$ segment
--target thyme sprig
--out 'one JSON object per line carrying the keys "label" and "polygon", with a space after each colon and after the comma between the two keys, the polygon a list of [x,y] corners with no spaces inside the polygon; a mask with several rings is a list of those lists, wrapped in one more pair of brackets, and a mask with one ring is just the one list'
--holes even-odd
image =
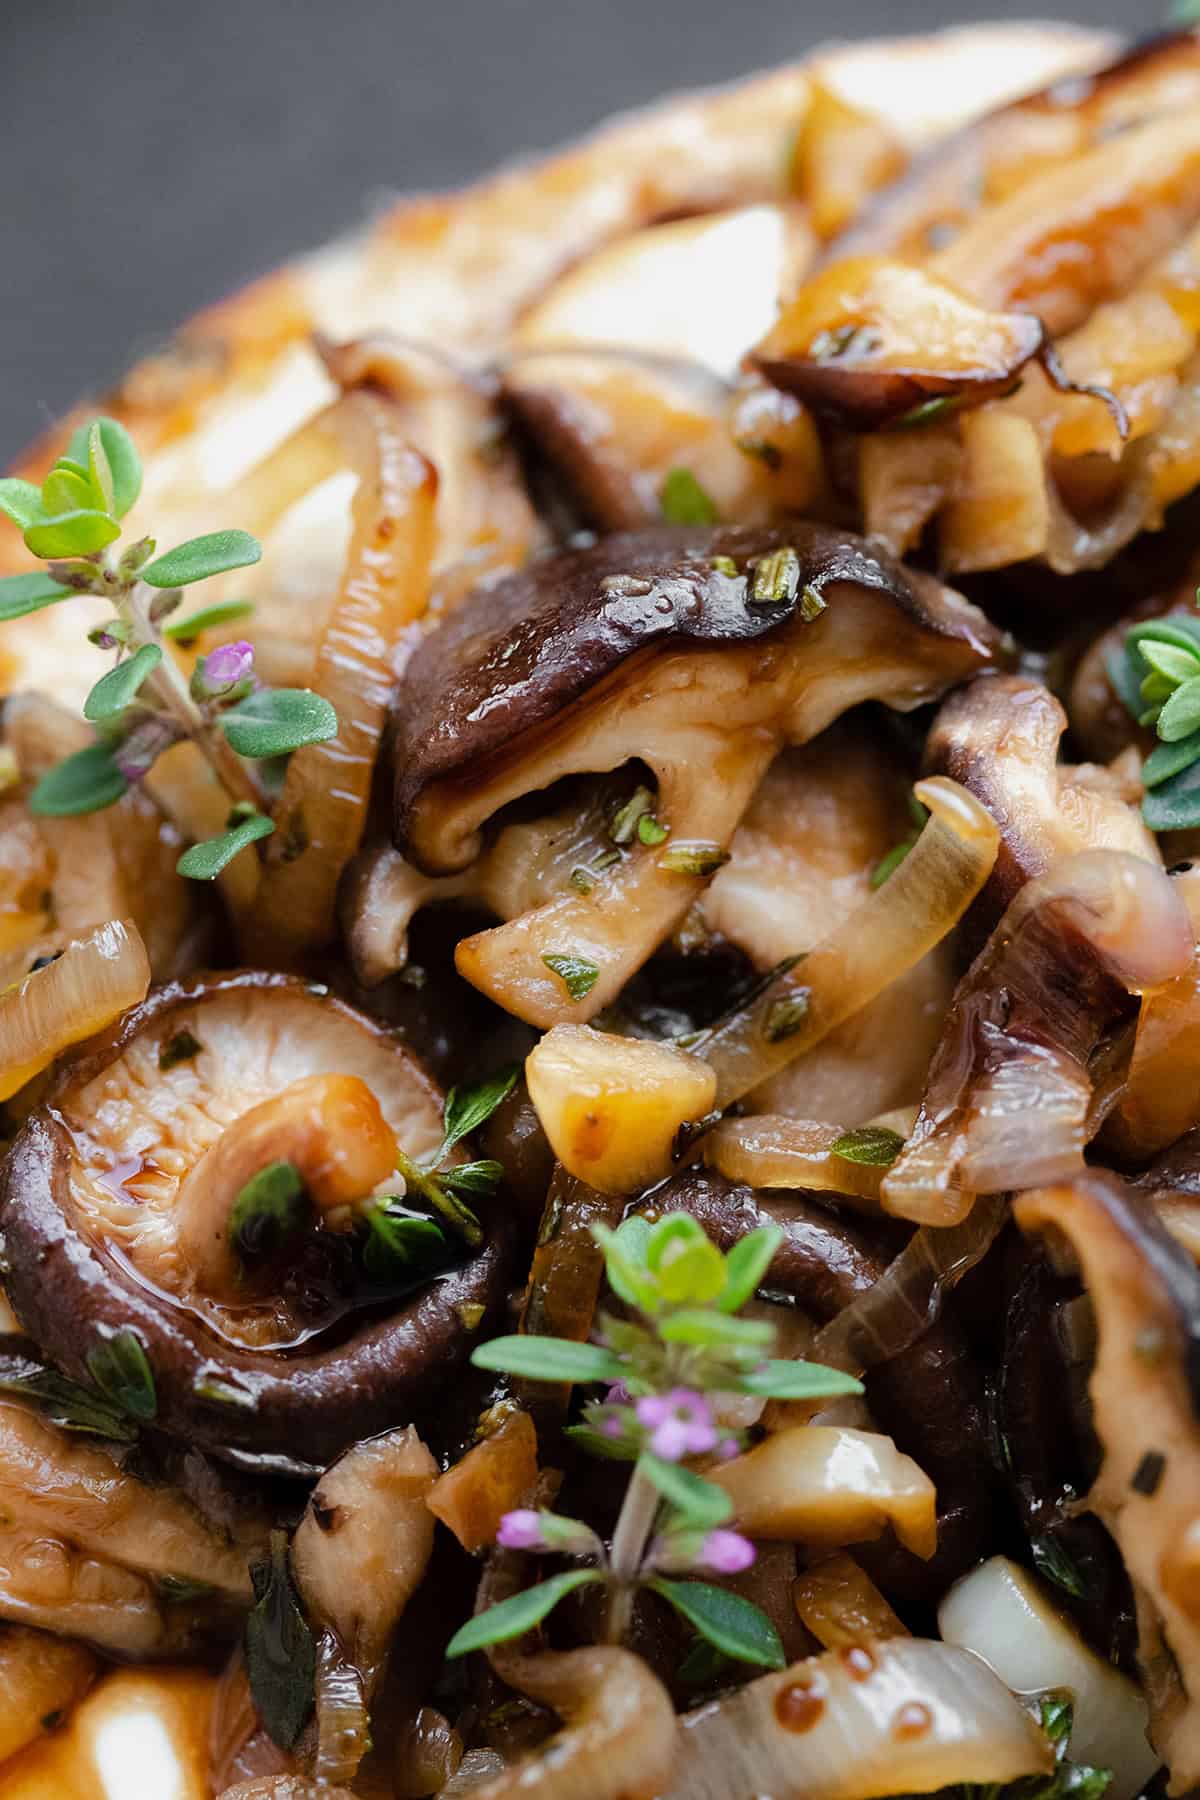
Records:
{"label": "thyme sprig", "polygon": [[22,532],[25,546],[46,568],[0,580],[0,622],[22,617],[82,594],[103,601],[109,616],[88,635],[95,646],[115,653],[114,664],[91,688],[83,714],[96,730],[95,742],[56,765],[35,785],[28,804],[36,814],[71,815],[106,809],[145,778],[161,754],[187,740],[199,747],[230,800],[225,831],[184,851],[176,867],[183,876],[212,880],[241,849],[274,831],[257,765],[336,735],[337,717],[328,702],[310,690],[265,688],[255,672],[253,646],[245,641],[222,644],[197,659],[189,678],[171,649],[249,611],[246,601],[217,603],[178,623],[170,623],[188,586],[259,562],[262,548],[250,534],[237,528],[211,532],[158,554],[156,540],[145,535],[118,551],[123,521],[142,493],[143,466],[133,441],[118,421],[98,417],[81,426],[40,486],[18,478],[0,479],[0,511]]}

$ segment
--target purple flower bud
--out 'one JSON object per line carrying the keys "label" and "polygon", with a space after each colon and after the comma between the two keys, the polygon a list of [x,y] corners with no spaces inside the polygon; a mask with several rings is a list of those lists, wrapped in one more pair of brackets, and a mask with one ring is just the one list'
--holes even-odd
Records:
{"label": "purple flower bud", "polygon": [[212,692],[224,691],[253,675],[254,647],[248,640],[237,640],[217,647],[205,657],[203,670],[205,683]]}
{"label": "purple flower bud", "polygon": [[624,1381],[619,1381],[610,1385],[605,1398],[607,1405],[629,1405],[631,1401],[631,1396]]}
{"label": "purple flower bud", "polygon": [[736,1574],[750,1567],[755,1561],[756,1551],[752,1542],[738,1532],[722,1528],[716,1528],[706,1533],[698,1554],[698,1565],[715,1573]]}
{"label": "purple flower bud", "polygon": [[741,1447],[737,1439],[731,1436],[720,1440],[715,1448],[715,1454],[721,1461],[730,1461],[739,1455]]}
{"label": "purple flower bud", "polygon": [[544,1541],[539,1516],[536,1510],[524,1508],[511,1511],[502,1516],[496,1538],[497,1544],[504,1548],[518,1550],[531,1550],[544,1548]]}
{"label": "purple flower bud", "polygon": [[649,1431],[648,1445],[653,1453],[669,1461],[679,1461],[685,1456],[705,1453],[714,1449],[718,1441],[708,1401],[701,1392],[677,1387],[666,1394],[643,1397],[636,1402],[635,1410],[638,1421]]}

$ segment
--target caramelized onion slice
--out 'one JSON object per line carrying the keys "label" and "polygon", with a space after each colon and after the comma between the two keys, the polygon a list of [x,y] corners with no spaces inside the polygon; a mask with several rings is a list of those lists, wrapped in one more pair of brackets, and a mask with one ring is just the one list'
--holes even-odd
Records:
{"label": "caramelized onion slice", "polygon": [[844,1427],[800,1425],[780,1431],[725,1466],[710,1471],[708,1478],[730,1495],[740,1527],[753,1537],[796,1541],[831,1548],[875,1538],[891,1523],[902,1543],[925,1559],[936,1550],[936,1496],[933,1484],[912,1459],[902,1454],[888,1436]]}
{"label": "caramelized onion slice", "polygon": [[1010,389],[1023,367],[1044,350],[1045,334],[1041,321],[1027,312],[988,311],[959,289],[923,270],[882,258],[862,258],[832,263],[806,283],[753,354],[754,362],[770,380],[850,429],[871,430],[896,422],[932,401],[978,402]]}
{"label": "caramelized onion slice", "polygon": [[[1194,949],[1190,966],[1160,986],[1149,989],[1142,998],[1131,1060],[1118,1104],[1105,1124],[1104,1140],[1130,1159],[1141,1160],[1173,1144],[1200,1121],[1200,949]],[[1172,882],[1187,908],[1195,934],[1200,938],[1200,870],[1190,869]]]}
{"label": "caramelized onion slice", "polygon": [[664,1792],[679,1754],[675,1713],[665,1690],[642,1659],[621,1648],[603,1646],[530,1656],[506,1653],[493,1657],[504,1681],[560,1714],[566,1725],[553,1739],[470,1793],[478,1800],[626,1800],[632,1795]]}
{"label": "caramelized onion slice", "polygon": [[895,1638],[843,1651],[832,1651],[753,1681],[735,1693],[683,1717],[681,1750],[665,1800],[729,1800],[730,1795],[804,1796],[804,1800],[870,1800],[900,1792],[928,1792],[963,1782],[1005,1783],[1025,1775],[1046,1774],[1054,1763],[1050,1745],[1023,1707],[979,1658],[949,1646],[918,1639]]}
{"label": "caramelized onion slice", "polygon": [[152,975],[142,938],[132,922],[112,920],[71,944],[50,965],[35,971],[0,997],[0,1100],[8,1099],[51,1062],[61,1051],[92,1036],[146,996]]}
{"label": "caramelized onion slice", "polygon": [[717,1071],[717,1104],[724,1109],[821,1040],[832,1029],[913,966],[957,924],[991,873],[1000,839],[995,825],[983,807],[956,782],[936,778],[919,783],[914,791],[931,816],[913,850],[884,885],[804,958],[796,970],[773,983],[751,1007],[707,1031],[691,1048]]}
{"label": "caramelized onion slice", "polygon": [[793,1587],[793,1602],[801,1622],[825,1649],[836,1649],[910,1635],[880,1590],[850,1554],[841,1551],[809,1567],[797,1579]]}
{"label": "caramelized onion slice", "polygon": [[1136,1685],[1087,1646],[1069,1619],[1052,1604],[1047,1592],[1026,1570],[997,1555],[958,1581],[938,1608],[938,1628],[944,1641],[977,1654],[1017,1692],[1069,1688],[1074,1701],[1069,1751],[1072,1761],[1112,1769],[1111,1800],[1134,1800],[1155,1773],[1160,1761],[1146,1738],[1147,1706]]}
{"label": "caramelized onion slice", "polygon": [[884,1209],[922,1224],[951,1226],[967,1216],[975,1193],[997,1193],[1069,1175],[1083,1164],[1092,1089],[1087,1063],[1107,1024],[1119,1016],[1125,990],[1154,985],[1184,970],[1192,956],[1191,926],[1181,901],[1161,869],[1127,853],[1096,850],[1065,859],[1023,888],[958,988],[946,1032],[936,1055],[914,1132],[882,1183]]}
{"label": "caramelized onion slice", "polygon": [[360,477],[353,501],[353,531],[340,588],[317,649],[311,684],[336,710],[340,727],[333,740],[300,748],[290,758],[283,791],[273,811],[276,829],[268,848],[252,920],[243,922],[250,940],[268,951],[275,963],[291,961],[334,936],[336,885],[362,836],[371,781],[394,678],[394,659],[403,634],[424,612],[434,541],[437,477],[431,465],[405,441],[397,406],[378,394],[354,390],[335,404],[328,421]]}
{"label": "caramelized onion slice", "polygon": [[716,1077],[705,1061],[665,1044],[602,1033],[587,1026],[557,1025],[539,1041],[525,1063],[529,1094],[556,1156],[570,1174],[604,1192],[636,1194],[670,1174],[681,1127],[709,1114],[716,1094]]}
{"label": "caramelized onion slice", "polygon": [[533,1488],[538,1474],[538,1451],[536,1431],[529,1413],[513,1408],[494,1431],[474,1445],[435,1482],[426,1499],[427,1506],[468,1551],[477,1551],[494,1542],[502,1515],[518,1505]]}

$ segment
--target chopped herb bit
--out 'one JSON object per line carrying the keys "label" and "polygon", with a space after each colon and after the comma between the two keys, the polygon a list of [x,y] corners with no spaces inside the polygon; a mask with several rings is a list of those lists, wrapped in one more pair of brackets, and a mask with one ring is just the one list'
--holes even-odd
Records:
{"label": "chopped herb bit", "polygon": [[1040,1575],[1076,1598],[1083,1598],[1086,1590],[1083,1576],[1075,1562],[1052,1534],[1033,1538],[1030,1545],[1034,1567]]}
{"label": "chopped herb bit", "polygon": [[250,1690],[262,1724],[274,1742],[286,1751],[294,1745],[313,1707],[316,1658],[315,1643],[291,1579],[286,1534],[279,1530],[271,1533],[269,1561],[251,1568],[256,1602],[246,1621],[244,1651]]}
{"label": "chopped herb bit", "polygon": [[736,447],[742,454],[762,462],[774,473],[783,465],[783,454],[778,446],[766,440],[746,437],[736,439]]}
{"label": "chopped herb bit", "polygon": [[677,467],[669,471],[663,483],[660,495],[661,514],[667,522],[680,525],[703,526],[718,523],[718,511],[713,501],[692,472],[685,467]]}
{"label": "chopped herb bit", "polygon": [[763,1031],[768,1041],[777,1042],[792,1036],[803,1027],[810,1009],[810,989],[800,988],[776,999],[769,1005],[764,1016]]}
{"label": "chopped herb bit", "polygon": [[569,884],[578,892],[585,895],[590,893],[595,885],[595,877],[586,867],[578,866],[572,870],[569,879]]}
{"label": "chopped herb bit", "polygon": [[654,847],[665,841],[669,834],[669,827],[663,824],[652,814],[643,814],[637,824],[637,836],[640,843],[648,847]]}
{"label": "chopped herb bit", "polygon": [[891,423],[888,429],[897,430],[907,430],[932,423],[953,410],[960,402],[960,396],[952,395],[943,395],[931,398],[916,405]]}
{"label": "chopped herb bit", "polygon": [[1166,1466],[1166,1455],[1158,1451],[1147,1451],[1140,1460],[1131,1480],[1131,1488],[1140,1495],[1151,1497],[1158,1491]]}
{"label": "chopped herb bit", "polygon": [[730,860],[730,852],[718,844],[696,840],[676,842],[658,857],[657,866],[664,871],[702,877],[709,876]]}
{"label": "chopped herb bit", "polygon": [[895,1131],[882,1127],[863,1127],[844,1132],[830,1147],[830,1154],[856,1164],[879,1167],[888,1167],[895,1161],[904,1145],[904,1139]]}
{"label": "chopped herb bit", "polygon": [[836,328],[819,332],[813,339],[808,348],[808,356],[811,360],[824,361],[840,358],[853,353],[860,356],[870,356],[882,346],[879,335],[868,328],[850,322]]}
{"label": "chopped herb bit", "polygon": [[485,1306],[478,1302],[461,1302],[456,1306],[455,1310],[465,1330],[470,1331],[477,1330],[486,1312]]}
{"label": "chopped herb bit", "polygon": [[164,1073],[181,1063],[193,1060],[204,1048],[200,1041],[189,1031],[184,1030],[170,1037],[160,1050],[158,1061],[159,1071]]}
{"label": "chopped herb bit", "polygon": [[241,1188],[230,1212],[227,1229],[230,1244],[241,1261],[255,1261],[274,1253],[305,1224],[310,1212],[308,1196],[300,1174],[291,1161],[279,1160],[265,1166]]}
{"label": "chopped herb bit", "polygon": [[795,599],[800,587],[800,561],[795,549],[790,546],[784,546],[768,553],[760,559],[755,569],[748,598],[751,604],[778,604],[790,602]]}
{"label": "chopped herb bit", "polygon": [[799,604],[799,612],[804,622],[811,623],[826,609],[828,604],[818,589],[810,584],[804,587]]}
{"label": "chopped herb bit", "polygon": [[98,1332],[98,1340],[86,1357],[88,1371],[96,1385],[114,1404],[139,1421],[152,1421],[157,1413],[157,1396],[153,1371],[139,1335],[129,1327],[117,1329],[101,1325]]}
{"label": "chopped herb bit", "polygon": [[732,579],[738,578],[739,572],[737,563],[731,556],[720,554],[711,557],[711,565],[714,571],[722,574]]}
{"label": "chopped herb bit", "polygon": [[608,834],[614,844],[623,846],[632,843],[642,817],[653,812],[654,795],[648,787],[641,785],[615,813],[611,821]]}
{"label": "chopped herb bit", "polygon": [[599,966],[587,959],[569,954],[547,953],[542,956],[543,964],[562,980],[572,1000],[580,1000],[586,997],[595,985],[600,973]]}

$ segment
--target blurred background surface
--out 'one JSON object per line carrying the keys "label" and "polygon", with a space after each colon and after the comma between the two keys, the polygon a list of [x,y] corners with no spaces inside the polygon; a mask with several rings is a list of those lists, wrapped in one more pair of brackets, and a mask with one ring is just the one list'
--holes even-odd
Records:
{"label": "blurred background surface", "polygon": [[[965,0],[952,14],[937,0],[430,0],[108,0],[0,0],[0,136],[6,173],[0,205],[0,465],[88,388],[101,387],[193,310],[357,221],[395,192],[456,184],[519,152],[553,146],[613,112],[677,88],[717,82],[794,57],[827,38],[932,29],[941,23],[1014,14],[995,0]],[[1137,33],[1156,23],[1134,0],[1110,0],[1103,12],[1081,0],[1060,0],[1057,15]]]}

